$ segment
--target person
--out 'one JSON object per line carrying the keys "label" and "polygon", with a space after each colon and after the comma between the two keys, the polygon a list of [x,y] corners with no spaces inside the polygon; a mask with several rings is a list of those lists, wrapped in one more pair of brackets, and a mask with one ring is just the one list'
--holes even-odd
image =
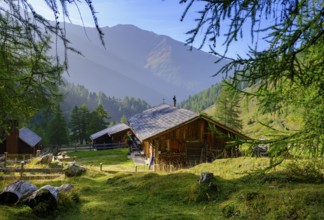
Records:
{"label": "person", "polygon": [[176,96],[174,96],[173,99],[174,103],[174,107],[176,107]]}

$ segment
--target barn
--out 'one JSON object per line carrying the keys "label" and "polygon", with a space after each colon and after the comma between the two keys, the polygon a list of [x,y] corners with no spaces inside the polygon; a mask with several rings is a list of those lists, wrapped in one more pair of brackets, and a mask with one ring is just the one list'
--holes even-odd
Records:
{"label": "barn", "polygon": [[8,152],[8,154],[36,154],[36,151],[39,147],[39,143],[43,139],[34,132],[28,128],[24,127],[19,129],[14,129],[4,138],[0,144],[0,154],[3,154],[4,152]]}
{"label": "barn", "polygon": [[191,165],[219,158],[238,156],[239,152],[237,146],[229,148],[225,146],[227,141],[237,138],[249,138],[239,132],[225,126],[204,115],[195,113],[191,111],[174,107],[167,104],[162,104],[146,110],[141,113],[135,115],[129,119],[129,124],[137,138],[141,141],[145,156],[157,164],[166,164]]}

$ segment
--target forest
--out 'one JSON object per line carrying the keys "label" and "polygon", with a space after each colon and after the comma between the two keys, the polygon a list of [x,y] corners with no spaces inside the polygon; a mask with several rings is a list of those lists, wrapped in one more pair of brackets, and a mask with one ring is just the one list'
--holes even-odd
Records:
{"label": "forest", "polygon": [[88,91],[84,86],[79,85],[75,85],[65,81],[63,85],[60,87],[61,97],[61,102],[53,108],[44,109],[29,121],[26,124],[42,137],[42,144],[51,146],[72,143],[78,144],[89,143],[89,136],[109,126],[120,122],[127,123],[127,118],[148,108],[150,106],[143,100],[130,97],[125,97],[121,99],[110,97],[101,92],[97,93]]}

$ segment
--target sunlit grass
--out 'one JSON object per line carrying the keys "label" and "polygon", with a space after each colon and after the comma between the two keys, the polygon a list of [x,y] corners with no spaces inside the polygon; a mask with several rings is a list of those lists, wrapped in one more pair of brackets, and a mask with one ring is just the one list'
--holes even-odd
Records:
{"label": "sunlit grass", "polygon": [[[48,184],[55,186],[59,186],[65,183],[73,184],[81,200],[68,208],[61,209],[53,216],[46,217],[46,219],[142,219],[225,219],[319,219],[323,216],[324,198],[324,188],[322,182],[316,184],[309,182],[304,178],[298,179],[290,178],[297,174],[293,173],[287,174],[278,172],[287,170],[287,163],[267,173],[254,174],[254,172],[269,166],[269,159],[244,157],[232,159],[222,159],[198,165],[189,169],[184,169],[171,172],[156,172],[145,170],[135,173],[133,162],[127,158],[127,149],[112,150],[92,152],[78,152],[68,153],[68,156],[78,156],[77,164],[87,168],[86,174],[80,177],[68,178],[63,175],[59,178],[54,180],[47,180],[29,181],[39,187]],[[25,206],[11,207],[0,205],[0,220],[35,219],[41,219],[33,215],[30,208]],[[212,184],[200,185],[198,182],[201,172],[212,172],[215,177]],[[12,181],[1,181],[0,185],[2,189]],[[100,163],[104,163],[102,172],[100,170]],[[114,168],[116,172],[111,172]]]}

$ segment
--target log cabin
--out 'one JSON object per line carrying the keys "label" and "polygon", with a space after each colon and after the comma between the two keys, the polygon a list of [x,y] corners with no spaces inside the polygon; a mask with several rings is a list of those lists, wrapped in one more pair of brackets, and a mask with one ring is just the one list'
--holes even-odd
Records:
{"label": "log cabin", "polygon": [[39,143],[43,139],[34,132],[28,128],[26,127],[22,127],[24,128],[16,129],[18,128],[13,128],[5,137],[0,144],[0,154],[4,154],[2,153],[6,152],[9,154],[36,154],[36,150],[39,149]]}
{"label": "log cabin", "polygon": [[239,132],[225,126],[210,118],[205,115],[195,113],[185,109],[180,109],[166,104],[162,104],[146,110],[141,113],[135,115],[129,119],[129,124],[137,138],[141,141],[145,157],[157,164],[170,164],[182,166],[193,165],[203,162],[210,161],[218,158],[239,156],[238,146],[227,147],[225,143],[236,138],[249,138]]}
{"label": "log cabin", "polygon": [[114,146],[126,145],[125,144],[125,137],[129,135],[133,134],[131,128],[127,125],[123,123],[118,123],[120,124],[113,125],[91,135],[90,136],[90,140],[91,138],[93,148],[98,149],[103,149],[114,148]]}

